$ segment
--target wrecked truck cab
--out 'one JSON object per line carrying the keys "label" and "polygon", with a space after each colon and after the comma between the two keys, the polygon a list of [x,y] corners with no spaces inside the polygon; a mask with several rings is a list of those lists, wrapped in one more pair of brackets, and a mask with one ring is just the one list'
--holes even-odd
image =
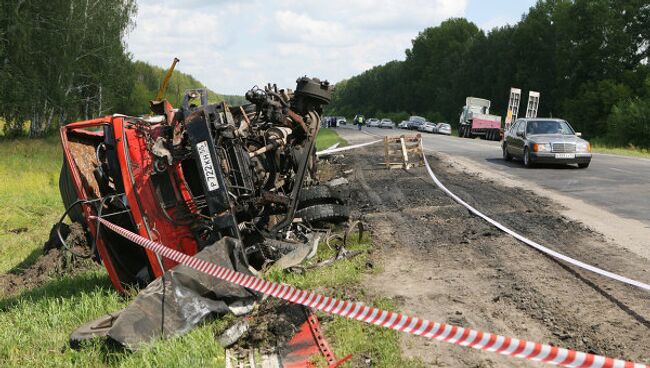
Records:
{"label": "wrecked truck cab", "polygon": [[314,182],[315,144],[323,105],[329,102],[331,94],[329,83],[303,76],[298,79],[295,91],[279,89],[273,85],[252,89],[245,94],[250,104],[230,107],[227,103],[208,104],[206,91],[188,91],[181,107],[175,110],[167,101],[153,101],[151,107],[154,115],[141,117],[116,115],[69,124],[60,129],[64,158],[60,187],[67,213],[85,224],[93,241],[92,255],[104,264],[114,287],[121,292],[133,285],[145,286],[177,264],[136,245],[114,233],[100,227],[96,217],[101,217],[154,241],[192,256],[226,236],[241,241],[240,257],[249,268],[258,269],[277,259],[277,241],[293,244],[305,243],[308,227],[296,225],[294,220],[302,187],[306,181]]}

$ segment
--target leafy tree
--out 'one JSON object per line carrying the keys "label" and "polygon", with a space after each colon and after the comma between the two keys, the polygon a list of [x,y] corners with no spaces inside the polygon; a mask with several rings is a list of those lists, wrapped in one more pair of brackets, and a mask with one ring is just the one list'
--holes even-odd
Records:
{"label": "leafy tree", "polygon": [[[436,114],[455,123],[466,96],[482,97],[492,100],[492,112],[504,116],[510,87],[523,88],[522,109],[526,103],[527,92],[532,89],[541,93],[539,116],[565,117],[587,136],[616,139],[621,145],[623,137],[634,137],[634,132],[620,136],[621,127],[633,130],[644,129],[640,118],[629,124],[624,124],[624,112],[640,115],[646,103],[646,80],[650,74],[648,64],[650,53],[650,6],[646,0],[539,0],[516,25],[495,28],[485,33],[465,19],[451,19],[422,31],[412,42],[412,47],[405,52],[405,61],[394,61],[378,66],[338,84],[329,112],[351,115],[358,113],[372,114],[380,110],[386,114],[401,112],[432,117]],[[638,137],[646,137],[641,130]]]}
{"label": "leafy tree", "polygon": [[[88,0],[7,0],[0,3],[0,117],[4,122],[5,135],[23,135],[27,126],[29,136],[34,137],[44,134],[62,124],[77,120],[119,112],[137,114],[148,112],[148,101],[154,98],[165,71],[141,62],[133,62],[124,42],[124,36],[133,26],[133,20],[137,9],[135,0],[92,1]],[[202,87],[201,83],[189,75],[176,73],[172,80],[168,95],[174,104],[178,105],[184,89]],[[243,98],[236,96],[221,96],[212,92],[209,97],[214,101],[224,99],[234,104],[242,102]]]}

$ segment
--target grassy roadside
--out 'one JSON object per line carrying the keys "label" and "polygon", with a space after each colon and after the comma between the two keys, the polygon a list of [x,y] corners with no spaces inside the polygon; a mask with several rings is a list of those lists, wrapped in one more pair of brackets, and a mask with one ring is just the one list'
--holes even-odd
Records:
{"label": "grassy roadside", "polygon": [[334,129],[328,128],[321,128],[318,133],[316,144],[316,148],[318,151],[323,150],[337,143],[343,146],[347,145],[347,141],[342,138],[338,135]]}
{"label": "grassy roadside", "polygon": [[611,147],[602,145],[595,143],[597,144],[592,144],[592,152],[599,153],[617,155],[633,157],[645,158],[650,159],[650,150],[634,147]]}
{"label": "grassy roadside", "polygon": [[[126,306],[131,298],[118,295],[113,289],[103,268],[93,270],[73,276],[54,278],[41,287],[20,291],[17,295],[3,296],[5,290],[0,290],[0,367],[42,366],[61,367],[92,367],[195,366],[224,367],[225,351],[215,341],[214,334],[223,328],[217,323],[206,324],[181,337],[156,342],[134,354],[109,351],[99,344],[89,346],[79,351],[68,348],[68,334],[83,323]],[[4,210],[0,215],[0,274],[19,271],[36,260],[53,224],[63,210],[58,190],[58,177],[61,160],[61,153],[57,136],[34,140],[0,140],[0,205]],[[375,367],[419,367],[419,362],[401,358],[398,333],[339,318],[335,318],[324,324],[324,329],[338,357],[353,353],[356,359],[344,366],[356,366],[366,357],[371,357]],[[329,267],[314,270],[302,275],[271,271],[267,277],[305,288],[316,289],[329,295],[368,301],[357,286],[366,269],[366,254],[354,258],[340,261]],[[328,147],[332,139],[339,139],[334,131],[324,130],[318,138],[319,145]],[[369,238],[350,244],[349,249],[366,250],[370,248]],[[370,301],[374,305],[389,309],[396,309],[392,300],[379,299]],[[334,252],[326,247],[321,247],[319,259],[329,258]]]}
{"label": "grassy roadside", "polygon": [[58,177],[61,166],[62,152],[56,135],[43,139],[32,140],[24,138],[13,140],[0,140],[0,206],[3,210],[0,214],[0,274],[18,266],[26,266],[34,261],[53,224],[62,213],[63,209],[58,189]]}

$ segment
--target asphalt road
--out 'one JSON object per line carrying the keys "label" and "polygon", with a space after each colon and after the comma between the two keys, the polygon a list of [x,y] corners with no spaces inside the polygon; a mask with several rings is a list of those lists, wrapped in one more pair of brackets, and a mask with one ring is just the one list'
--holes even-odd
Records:
{"label": "asphalt road", "polygon": [[[560,192],[565,195],[577,198],[626,218],[636,219],[645,223],[650,229],[650,159],[637,158],[605,154],[594,154],[589,168],[579,169],[573,165],[544,165],[527,170],[519,160],[508,162],[503,160],[499,142],[462,138],[423,133],[423,143],[425,150],[437,151],[454,156],[459,156],[481,165],[487,170],[494,172],[502,172],[536,183],[543,188]],[[399,135],[409,132],[401,129],[363,128],[366,132],[378,135]],[[352,134],[353,142],[362,142],[361,136]],[[341,134],[345,137],[352,133],[351,127],[338,129],[351,129]]]}

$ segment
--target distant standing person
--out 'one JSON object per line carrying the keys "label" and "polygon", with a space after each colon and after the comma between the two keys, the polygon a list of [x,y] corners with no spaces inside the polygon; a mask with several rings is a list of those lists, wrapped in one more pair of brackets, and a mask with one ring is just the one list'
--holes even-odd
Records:
{"label": "distant standing person", "polygon": [[362,115],[357,115],[355,119],[356,123],[358,126],[358,130],[362,130],[362,126],[365,122],[365,117]]}

